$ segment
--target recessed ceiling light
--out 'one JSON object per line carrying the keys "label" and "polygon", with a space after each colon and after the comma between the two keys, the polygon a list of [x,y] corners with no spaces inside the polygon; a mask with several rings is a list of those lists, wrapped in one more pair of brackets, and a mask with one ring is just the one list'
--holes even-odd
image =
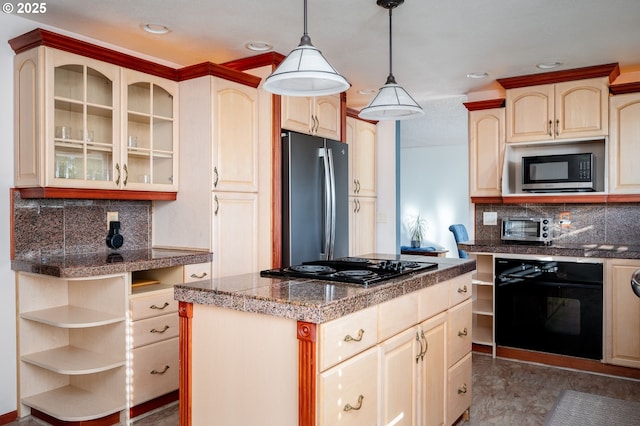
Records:
{"label": "recessed ceiling light", "polygon": [[359,94],[364,95],[370,95],[375,93],[378,91],[375,89],[362,89],[358,91]]}
{"label": "recessed ceiling light", "polygon": [[169,33],[171,31],[170,28],[166,26],[161,24],[147,23],[148,24],[143,24],[142,28],[147,32],[152,34],[161,35]]}
{"label": "recessed ceiling light", "polygon": [[467,78],[474,79],[480,79],[488,77],[489,74],[486,72],[474,72],[467,74]]}
{"label": "recessed ceiling light", "polygon": [[248,50],[261,52],[270,50],[274,47],[270,43],[261,41],[251,41],[247,43],[246,42],[245,46]]}
{"label": "recessed ceiling light", "polygon": [[546,62],[537,64],[536,67],[540,69],[550,69],[559,67],[560,66],[564,64],[561,62],[555,61],[553,62]]}

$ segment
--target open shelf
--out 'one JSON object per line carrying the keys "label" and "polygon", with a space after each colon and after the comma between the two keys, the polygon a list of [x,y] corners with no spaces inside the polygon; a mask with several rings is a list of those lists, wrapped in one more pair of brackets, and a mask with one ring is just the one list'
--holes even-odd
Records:
{"label": "open shelf", "polygon": [[105,371],[126,365],[126,360],[121,357],[119,358],[109,354],[99,353],[71,346],[66,346],[21,356],[21,360],[48,370],[61,374],[73,375],[90,374]]}
{"label": "open shelf", "polygon": [[96,419],[107,416],[125,409],[127,403],[121,398],[113,398],[108,393],[102,392],[89,392],[73,386],[64,386],[46,392],[23,398],[22,403],[30,407],[62,421],[77,422]]}
{"label": "open shelf", "polygon": [[123,315],[118,315],[69,305],[35,311],[21,313],[20,317],[24,319],[30,320],[61,328],[82,328],[102,326],[119,322],[125,321],[126,317]]}
{"label": "open shelf", "polygon": [[492,300],[484,299],[477,299],[473,301],[473,313],[476,314],[493,316],[493,304]]}

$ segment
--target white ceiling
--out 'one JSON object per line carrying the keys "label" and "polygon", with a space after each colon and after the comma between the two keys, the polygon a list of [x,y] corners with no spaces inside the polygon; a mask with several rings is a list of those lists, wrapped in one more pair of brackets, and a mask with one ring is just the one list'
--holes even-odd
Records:
{"label": "white ceiling", "polygon": [[[623,71],[640,71],[640,0],[408,0],[393,11],[393,72],[397,80],[418,102],[490,88],[496,78],[536,73],[535,63],[561,61],[564,69],[618,62]],[[169,61],[182,66],[207,61],[218,63],[254,55],[243,46],[250,41],[269,41],[279,53],[286,54],[298,44],[303,31],[303,0],[56,0],[47,3],[47,13],[22,17]],[[384,84],[388,71],[388,11],[376,5],[376,0],[308,0],[308,31],[313,43],[352,84],[347,96],[348,106],[359,108],[367,104],[372,95],[360,95],[358,90],[375,89]],[[143,23],[161,23],[173,29],[168,35],[151,35],[140,30]],[[472,80],[466,77],[469,72],[488,72],[490,76],[483,80]]]}

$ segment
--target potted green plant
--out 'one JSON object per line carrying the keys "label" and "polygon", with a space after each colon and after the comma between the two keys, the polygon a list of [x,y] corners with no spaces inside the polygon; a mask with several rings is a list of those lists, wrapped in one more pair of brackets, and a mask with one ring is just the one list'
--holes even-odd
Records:
{"label": "potted green plant", "polygon": [[418,214],[409,224],[409,232],[411,240],[411,248],[419,248],[423,239],[426,235],[427,229],[427,221]]}

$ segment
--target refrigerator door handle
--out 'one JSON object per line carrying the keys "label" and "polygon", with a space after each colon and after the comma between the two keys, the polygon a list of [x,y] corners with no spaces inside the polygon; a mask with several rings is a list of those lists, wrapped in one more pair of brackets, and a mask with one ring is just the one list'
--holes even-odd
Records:
{"label": "refrigerator door handle", "polygon": [[321,157],[323,161],[324,181],[325,192],[324,213],[324,250],[321,254],[321,260],[326,260],[330,259],[331,243],[331,216],[332,206],[331,199],[332,201],[331,192],[331,174],[329,156],[326,148],[319,148],[319,157]]}
{"label": "refrigerator door handle", "polygon": [[335,258],[334,253],[336,237],[336,197],[335,178],[335,174],[333,158],[333,153],[331,148],[326,148],[328,154],[328,158],[330,177],[330,199],[331,203],[330,216],[330,234],[329,255],[329,259]]}

